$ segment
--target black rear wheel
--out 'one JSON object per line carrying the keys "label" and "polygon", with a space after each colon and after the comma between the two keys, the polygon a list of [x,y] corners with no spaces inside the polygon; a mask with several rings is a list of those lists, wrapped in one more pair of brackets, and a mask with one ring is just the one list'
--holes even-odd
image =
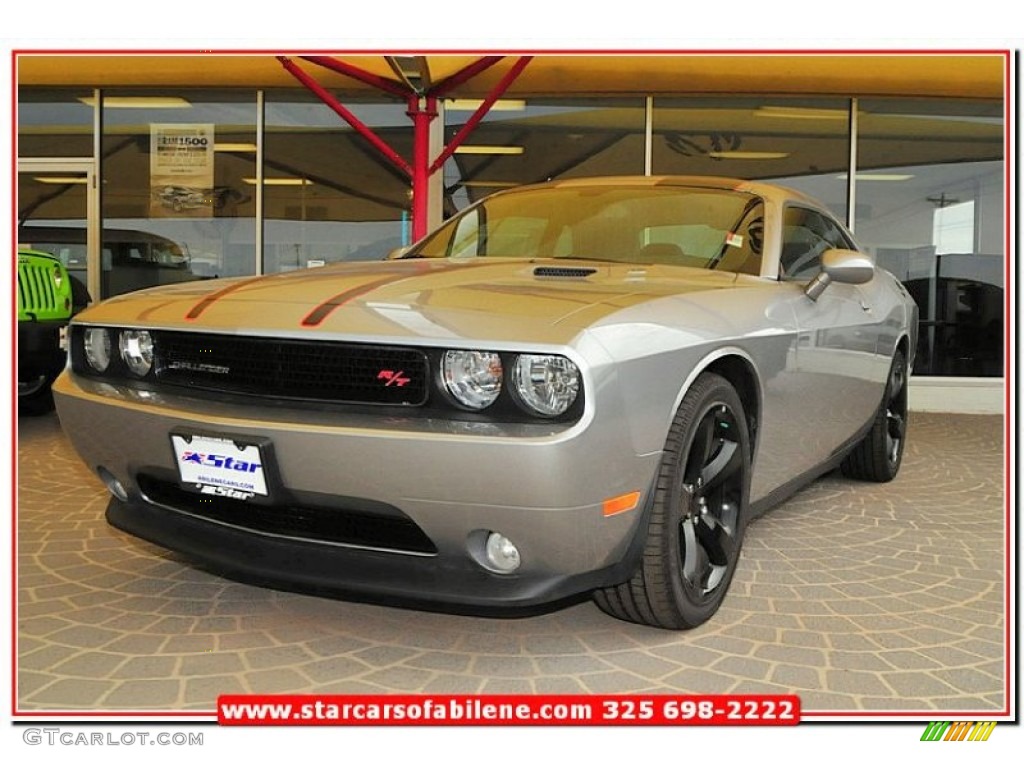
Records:
{"label": "black rear wheel", "polygon": [[641,563],[629,582],[598,590],[593,597],[600,608],[616,618],[668,629],[692,628],[705,622],[717,611],[730,585],[740,553],[744,530],[750,478],[750,444],[743,406],[733,386],[719,375],[707,373],[701,375],[684,397],[673,422],[664,449]]}
{"label": "black rear wheel", "polygon": [[878,482],[890,482],[898,473],[902,460],[906,438],[908,419],[908,374],[906,360],[902,351],[897,349],[892,360],[883,398],[869,432],[840,465],[843,473],[850,478]]}

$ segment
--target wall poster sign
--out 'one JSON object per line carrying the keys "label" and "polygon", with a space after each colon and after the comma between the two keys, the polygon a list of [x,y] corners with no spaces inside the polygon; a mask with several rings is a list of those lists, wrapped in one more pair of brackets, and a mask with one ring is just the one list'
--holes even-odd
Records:
{"label": "wall poster sign", "polygon": [[213,216],[214,204],[214,124],[154,123],[151,127],[150,176],[150,217],[170,217],[207,218]]}

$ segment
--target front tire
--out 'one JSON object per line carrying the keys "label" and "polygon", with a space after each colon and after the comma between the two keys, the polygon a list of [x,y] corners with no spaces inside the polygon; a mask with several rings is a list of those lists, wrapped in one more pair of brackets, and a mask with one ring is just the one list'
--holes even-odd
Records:
{"label": "front tire", "polygon": [[40,374],[25,381],[18,381],[18,410],[19,416],[41,416],[51,412],[55,408],[51,388],[53,378],[44,374]]}
{"label": "front tire", "polygon": [[643,554],[638,568],[628,582],[596,591],[593,599],[602,610],[616,618],[666,629],[694,628],[710,619],[721,605],[733,577],[739,557],[746,522],[750,475],[750,441],[743,405],[731,383],[717,374],[705,373],[698,377],[683,399],[670,428],[659,470]]}

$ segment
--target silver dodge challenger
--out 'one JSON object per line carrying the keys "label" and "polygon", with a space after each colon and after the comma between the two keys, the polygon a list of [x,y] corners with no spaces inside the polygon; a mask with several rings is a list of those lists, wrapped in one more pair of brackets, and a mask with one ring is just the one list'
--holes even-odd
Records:
{"label": "silver dodge challenger", "polygon": [[718,178],[648,177],[559,181],[500,192],[464,210],[421,241],[378,262],[347,263],[270,276],[175,284],[112,298],[79,314],[71,326],[69,364],[54,388],[59,417],[76,450],[112,494],[106,514],[111,525],[235,577],[291,588],[476,612],[537,607],[591,594],[602,611],[621,619],[673,630],[697,626],[712,617],[730,588],[748,521],[819,476],[838,467],[851,478],[889,482],[900,468],[907,430],[907,383],[916,344],[917,308],[900,283],[859,250],[850,233],[819,203],[778,186]]}

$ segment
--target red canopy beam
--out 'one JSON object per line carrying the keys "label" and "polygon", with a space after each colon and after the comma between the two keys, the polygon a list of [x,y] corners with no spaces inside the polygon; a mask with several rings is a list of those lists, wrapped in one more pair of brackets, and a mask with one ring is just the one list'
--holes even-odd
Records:
{"label": "red canopy beam", "polygon": [[412,177],[413,171],[409,164],[395,151],[312,77],[285,56],[276,57],[284,68],[306,87],[318,96],[321,100],[347,123],[361,136],[369,142],[394,165],[405,174]]}
{"label": "red canopy beam", "polygon": [[442,97],[453,89],[501,61],[505,57],[499,56],[489,56],[480,59],[445,79],[429,90],[429,94],[436,97]]}
{"label": "red canopy beam", "polygon": [[320,56],[301,56],[305,60],[362,82],[399,97],[406,98],[410,95],[410,89],[401,84],[389,79],[368,72],[353,65],[330,57]]}
{"label": "red canopy beam", "polygon": [[[473,131],[486,115],[495,102],[503,95],[531,60],[533,56],[523,56],[518,59],[476,110],[430,166],[429,173],[433,173],[440,169],[447,160],[463,142],[468,135]],[[447,80],[442,85],[447,84]]]}
{"label": "red canopy beam", "polygon": [[449,77],[423,95],[417,94],[406,86],[330,57],[318,56],[305,56],[301,58],[372,86],[390,94],[406,98],[408,106],[407,112],[413,123],[414,150],[412,166],[407,162],[315,79],[285,56],[277,56],[278,60],[286,70],[339,116],[403,173],[410,177],[413,196],[412,205],[412,237],[417,240],[426,234],[428,213],[428,188],[430,176],[438,170],[479,124],[494,104],[507,90],[531,60],[532,56],[521,56],[507,72],[433,163],[429,162],[429,125],[437,115],[437,99],[499,62],[503,57],[497,56],[483,57]]}

